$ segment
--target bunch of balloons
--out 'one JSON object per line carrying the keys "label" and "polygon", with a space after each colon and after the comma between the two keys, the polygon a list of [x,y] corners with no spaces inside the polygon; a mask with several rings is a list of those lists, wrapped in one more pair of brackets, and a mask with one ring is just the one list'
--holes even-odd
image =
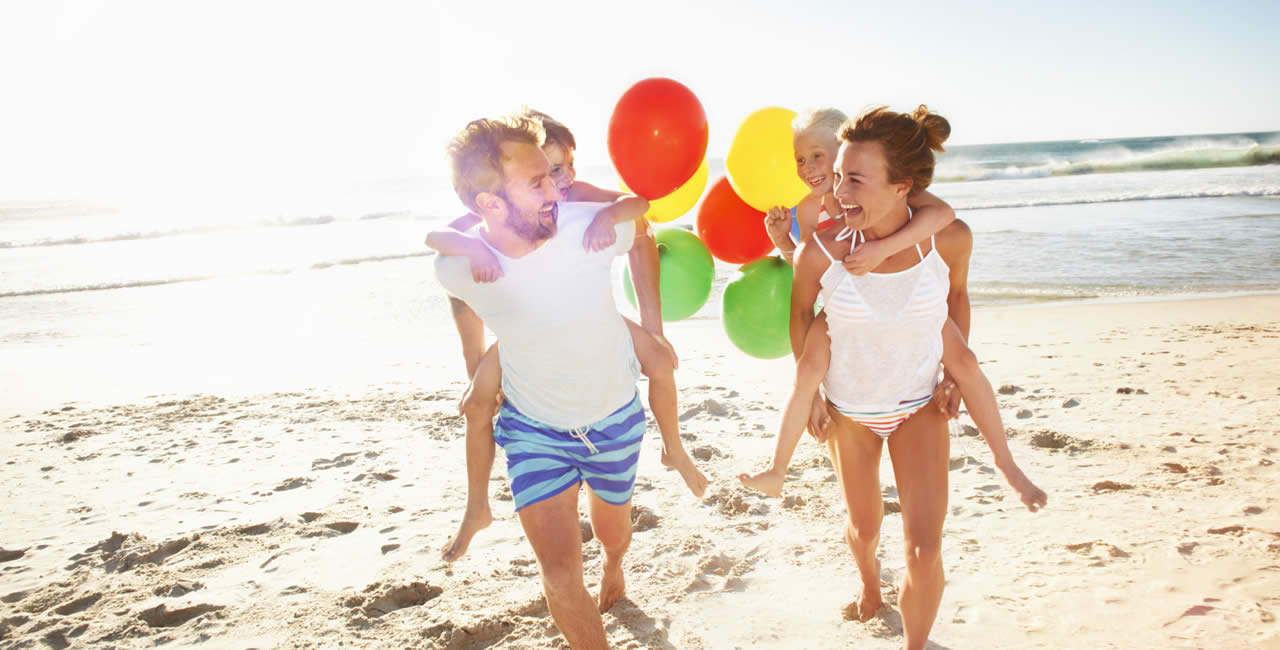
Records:
{"label": "bunch of balloons", "polygon": [[[723,297],[722,322],[729,339],[741,350],[756,358],[777,358],[790,353],[789,328],[792,269],[782,258],[766,256],[775,248],[764,227],[765,211],[774,206],[795,206],[809,191],[795,172],[791,125],[795,113],[781,107],[764,108],[749,115],[736,132],[725,161],[728,175],[717,180],[703,198],[708,179],[706,156],[708,127],[703,107],[690,90],[672,79],[652,78],[635,83],[618,101],[609,123],[608,150],[624,188],[650,200],[649,222],[669,222],[687,213],[702,198],[696,217],[696,236],[682,229],[664,229],[657,234],[660,262],[660,290],[664,321],[687,319],[703,307],[710,296],[714,270],[713,257],[732,264],[742,264],[739,277],[728,284]],[[628,272],[624,277],[624,289],[632,305],[636,303]]]}

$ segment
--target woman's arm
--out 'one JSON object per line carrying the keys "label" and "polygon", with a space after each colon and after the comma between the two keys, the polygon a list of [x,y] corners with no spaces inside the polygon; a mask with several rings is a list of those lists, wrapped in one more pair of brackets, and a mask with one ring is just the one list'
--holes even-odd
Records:
{"label": "woman's arm", "polygon": [[796,250],[791,299],[791,309],[789,327],[790,340],[794,356],[798,360],[802,355],[805,340],[811,324],[815,317],[814,306],[820,290],[820,277],[830,265],[830,261],[822,251],[816,233],[805,240]]}
{"label": "woman's arm", "polygon": [[970,338],[970,304],[967,286],[967,279],[973,242],[972,232],[962,220],[955,220],[938,234],[935,239],[939,252],[950,268],[950,285],[948,299],[948,315],[958,326],[966,341]]}
{"label": "woman's arm", "polygon": [[[972,250],[972,232],[962,220],[955,220],[938,234],[935,239],[938,251],[949,266],[948,315],[956,324],[965,341],[969,340],[970,328],[970,306],[967,288],[967,278],[970,258]],[[955,382],[947,373],[935,390],[934,402],[947,417],[957,417],[961,398],[961,391],[955,389]]]}

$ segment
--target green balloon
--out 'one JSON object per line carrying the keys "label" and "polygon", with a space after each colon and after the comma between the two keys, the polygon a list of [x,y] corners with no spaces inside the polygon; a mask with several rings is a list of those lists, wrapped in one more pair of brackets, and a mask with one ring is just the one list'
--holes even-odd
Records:
{"label": "green balloon", "polygon": [[722,320],[726,333],[735,346],[750,356],[763,359],[776,359],[791,353],[789,331],[791,294],[793,273],[792,267],[777,256],[758,259],[741,267],[739,277],[727,285],[723,295]]}
{"label": "green balloon", "polygon": [[[691,316],[704,306],[710,296],[715,265],[707,248],[693,233],[679,228],[670,228],[658,231],[655,238],[658,247],[660,272],[660,297],[662,309],[662,320],[666,322],[682,320]],[[624,290],[631,305],[638,308],[628,268],[624,273],[623,280]]]}

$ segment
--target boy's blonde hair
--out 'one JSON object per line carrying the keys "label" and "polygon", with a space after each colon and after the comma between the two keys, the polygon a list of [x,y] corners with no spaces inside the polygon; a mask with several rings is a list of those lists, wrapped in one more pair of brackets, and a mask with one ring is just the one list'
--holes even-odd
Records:
{"label": "boy's blonde hair", "polygon": [[458,197],[470,210],[479,211],[475,200],[478,194],[485,192],[500,195],[506,179],[503,170],[503,161],[507,158],[502,151],[502,145],[509,142],[526,143],[541,147],[546,136],[540,121],[522,115],[506,116],[473,120],[450,141],[447,147],[453,186]]}
{"label": "boy's blonde hair", "polygon": [[559,145],[568,150],[576,150],[576,141],[571,131],[562,123],[542,112],[525,106],[521,112],[521,116],[533,119],[539,122],[545,131],[545,140],[543,146],[554,144]]}
{"label": "boy's blonde hair", "polygon": [[793,119],[792,124],[793,135],[798,135],[815,128],[822,128],[828,130],[833,134],[839,134],[842,125],[848,120],[846,115],[838,109],[829,107],[811,108],[800,113]]}

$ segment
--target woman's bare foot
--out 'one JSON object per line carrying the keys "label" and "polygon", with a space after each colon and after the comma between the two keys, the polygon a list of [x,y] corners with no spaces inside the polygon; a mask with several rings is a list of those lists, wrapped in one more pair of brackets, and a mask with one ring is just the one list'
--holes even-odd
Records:
{"label": "woman's bare foot", "polygon": [[661,455],[661,462],[666,467],[677,470],[686,485],[697,499],[704,495],[708,482],[704,474],[694,465],[692,460],[687,453],[675,458],[664,449]]}
{"label": "woman's bare foot", "polygon": [[877,559],[875,574],[870,576],[862,576],[863,589],[858,600],[846,604],[843,609],[844,620],[855,620],[866,622],[875,616],[883,602],[880,587],[880,573],[881,565]]}
{"label": "woman's bare foot", "polygon": [[464,555],[474,535],[491,524],[493,520],[491,511],[486,503],[483,507],[468,508],[458,530],[442,549],[441,558],[447,562],[453,562]]}
{"label": "woman's bare foot", "polygon": [[784,472],[771,469],[752,475],[741,473],[737,477],[745,487],[759,491],[769,496],[777,497],[781,494],[785,479]]}
{"label": "woman's bare foot", "polygon": [[606,559],[603,569],[598,600],[598,607],[601,614],[608,610],[625,594],[625,579],[620,560],[616,562]]}

